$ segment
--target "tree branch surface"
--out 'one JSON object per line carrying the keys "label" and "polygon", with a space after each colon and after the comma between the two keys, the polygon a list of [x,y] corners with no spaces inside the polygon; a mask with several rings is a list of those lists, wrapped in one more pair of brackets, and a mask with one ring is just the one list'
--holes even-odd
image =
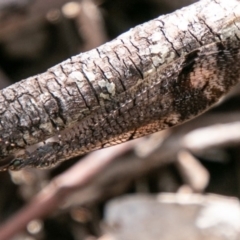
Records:
{"label": "tree branch surface", "polygon": [[28,78],[0,91],[0,156],[2,169],[18,170],[26,166],[42,168],[49,168],[64,160],[83,154],[87,152],[117,144],[177,125],[195,117],[205,111],[215,103],[239,82],[240,70],[236,64],[240,59],[240,21],[240,1],[236,0],[223,1],[204,0],[168,15],[162,16],[136,27],[121,35],[116,39],[90,51],[75,56],[49,69],[44,73]]}

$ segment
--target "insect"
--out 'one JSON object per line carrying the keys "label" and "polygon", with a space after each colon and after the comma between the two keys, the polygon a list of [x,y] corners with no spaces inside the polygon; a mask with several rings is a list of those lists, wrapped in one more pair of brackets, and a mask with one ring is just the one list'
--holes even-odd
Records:
{"label": "insect", "polygon": [[[0,141],[14,144],[14,146],[1,144],[0,149],[0,169],[19,170],[24,167],[50,168],[67,159],[98,149],[111,146],[180,124],[197,116],[207,110],[240,81],[240,70],[237,64],[240,60],[240,32],[238,26],[239,13],[236,0],[232,0],[231,4],[219,3],[215,1],[205,0],[167,16],[163,16],[135,28],[115,40],[89,52],[83,53],[52,68],[42,75],[30,78],[12,87],[7,88],[0,93]],[[215,17],[216,27],[212,24],[208,25],[207,18],[212,19],[211,11],[201,11],[199,14],[198,9],[205,5],[218,13]],[[42,141],[46,141],[43,145],[31,150],[31,146]],[[177,18],[181,24],[176,23]],[[188,19],[183,17],[188,14]]]}
{"label": "insect", "polygon": [[42,146],[38,147],[33,153],[29,153],[28,151],[25,151],[25,153],[13,159],[10,163],[8,167],[11,170],[19,170],[24,167],[28,166],[32,166],[43,169],[48,168],[51,166],[54,166],[58,159],[56,154],[52,154],[54,151],[54,153],[59,152],[59,151],[61,147],[59,143],[55,142],[50,142],[52,143],[46,143]]}
{"label": "insect", "polygon": [[[235,84],[239,81],[240,75],[240,69],[231,69],[233,63],[240,60],[240,41],[229,41],[214,43],[197,49],[183,57],[166,66],[165,69],[157,69],[142,82],[130,89],[128,93],[114,99],[116,103],[110,112],[106,113],[102,107],[98,109],[90,115],[67,130],[61,132],[61,141],[53,142],[48,142],[31,153],[26,152],[22,155],[14,159],[10,162],[9,169],[14,170],[18,170],[26,166],[30,166],[40,168],[48,168],[62,161],[96,149],[117,144],[176,125],[194,117],[203,112],[211,106]],[[131,110],[135,116],[129,118]]]}

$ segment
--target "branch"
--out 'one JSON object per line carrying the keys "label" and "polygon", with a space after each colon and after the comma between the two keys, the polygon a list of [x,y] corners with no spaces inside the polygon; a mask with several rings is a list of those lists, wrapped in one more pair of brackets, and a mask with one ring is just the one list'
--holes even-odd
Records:
{"label": "branch", "polygon": [[86,186],[101,172],[113,161],[115,160],[117,156],[126,152],[131,148],[133,144],[128,144],[126,145],[122,145],[115,148],[108,149],[108,151],[95,152],[87,156],[84,160],[79,162],[67,171],[62,174],[51,181],[51,183],[46,187],[32,199],[30,203],[23,208],[15,215],[11,218],[4,224],[0,228],[0,239],[2,240],[9,239],[21,230],[33,219],[38,216],[40,218],[45,216],[56,209],[59,205],[65,201],[69,194]]}
{"label": "branch", "polygon": [[162,16],[132,29],[110,42],[88,52],[83,53],[51,68],[47,72],[29,78],[4,89],[0,93],[0,156],[2,169],[18,170],[26,166],[42,168],[49,168],[66,159],[94,150],[110,146],[149,134],[184,122],[199,115],[214,104],[234,86],[238,83],[240,71],[236,63],[240,61],[239,49],[240,45],[239,39],[240,35],[239,27],[240,7],[239,1],[235,0],[223,1],[203,0],[197,3],[168,15]]}
{"label": "branch", "polygon": [[[170,163],[176,163],[187,184],[195,191],[199,192],[199,186],[203,192],[209,177],[207,172],[202,169],[187,156],[182,156],[186,148],[193,151],[187,141],[182,140],[193,134],[196,136],[197,130],[192,130],[193,127],[199,129],[209,125],[208,129],[210,130],[210,125],[214,132],[215,127],[214,123],[218,120],[221,124],[222,128],[226,127],[226,130],[240,118],[240,114],[232,114],[228,115],[224,114],[204,115],[197,121],[163,132],[157,134],[157,136],[152,135],[151,138],[130,142],[127,144],[118,146],[89,154],[83,160],[78,162],[72,167],[60,175],[56,177],[35,196],[31,200],[29,203],[0,226],[0,239],[2,240],[11,238],[28,224],[31,220],[43,218],[50,215],[59,208],[63,202],[65,206],[73,207],[91,203],[102,199],[116,194],[123,191],[130,183],[141,176],[143,176],[157,168]],[[224,146],[231,146],[232,141],[228,138]],[[133,147],[136,151],[130,151]],[[232,139],[236,141],[235,135]],[[205,146],[207,150],[209,146]],[[203,153],[205,148],[202,148]]]}

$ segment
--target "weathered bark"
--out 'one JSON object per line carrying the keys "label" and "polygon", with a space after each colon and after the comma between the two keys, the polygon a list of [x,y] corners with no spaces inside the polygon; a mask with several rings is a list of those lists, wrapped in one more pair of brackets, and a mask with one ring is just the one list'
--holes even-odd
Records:
{"label": "weathered bark", "polygon": [[[0,151],[1,165],[6,168],[19,169],[28,165],[36,167],[49,167],[60,161],[97,149],[109,146],[152,133],[181,123],[196,116],[205,111],[230,90],[240,80],[240,70],[237,64],[240,60],[240,21],[240,1],[236,0],[223,1],[203,0],[195,4],[171,14],[163,16],[134,28],[110,42],[90,51],[76,56],[50,69],[45,73],[24,80],[0,91]],[[19,151],[51,137],[55,137],[35,150]]]}

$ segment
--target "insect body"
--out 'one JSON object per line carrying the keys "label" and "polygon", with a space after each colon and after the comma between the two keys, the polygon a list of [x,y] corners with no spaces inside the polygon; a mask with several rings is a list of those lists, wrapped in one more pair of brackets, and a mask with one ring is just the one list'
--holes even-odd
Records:
{"label": "insect body", "polygon": [[[18,170],[26,166],[45,168],[53,166],[62,161],[94,150],[110,146],[136,138],[177,125],[197,116],[207,110],[240,81],[240,69],[238,65],[240,61],[240,32],[239,28],[240,10],[239,1],[235,0],[223,1],[202,0],[192,6],[180,10],[172,14],[160,17],[133,29],[114,40],[88,52],[76,56],[52,68],[40,75],[32,77],[0,91],[0,148],[0,168]],[[47,143],[32,151],[27,148],[43,140]],[[55,141],[49,141],[53,136]],[[60,140],[57,135],[62,135]]]}
{"label": "insect body", "polygon": [[[192,118],[203,112],[211,106],[233,86],[240,80],[240,69],[236,68],[233,72],[230,65],[240,61],[240,43],[237,39],[235,40],[213,43],[195,50],[160,69],[155,69],[146,79],[130,89],[124,94],[115,97],[112,103],[109,103],[110,107],[106,105],[97,109],[91,114],[79,122],[77,122],[69,129],[60,132],[61,138],[58,142],[48,142],[31,153],[28,153],[14,159],[10,164],[9,168],[12,170],[18,170],[26,166],[30,166],[40,168],[48,168],[62,161],[82,154],[97,149],[113,145],[139,137],[176,125]],[[106,113],[106,108],[112,108]]]}

